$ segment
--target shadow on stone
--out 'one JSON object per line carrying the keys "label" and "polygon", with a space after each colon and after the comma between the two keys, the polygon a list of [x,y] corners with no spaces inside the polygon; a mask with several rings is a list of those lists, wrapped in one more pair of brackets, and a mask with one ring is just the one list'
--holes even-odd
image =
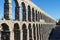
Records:
{"label": "shadow on stone", "polygon": [[60,40],[60,25],[59,25],[54,28],[52,30],[49,36],[49,39],[47,40]]}

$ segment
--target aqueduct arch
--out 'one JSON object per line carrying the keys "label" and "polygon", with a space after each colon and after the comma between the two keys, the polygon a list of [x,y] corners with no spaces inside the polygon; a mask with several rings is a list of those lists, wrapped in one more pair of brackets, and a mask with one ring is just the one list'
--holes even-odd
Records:
{"label": "aqueduct arch", "polygon": [[37,40],[39,40],[38,28],[38,24],[36,24],[37,34]]}
{"label": "aqueduct arch", "polygon": [[37,10],[35,11],[36,15],[36,22],[37,20]]}
{"label": "aqueduct arch", "polygon": [[20,7],[18,1],[16,0],[14,0],[16,5],[15,8],[15,20],[20,20],[20,14],[19,16],[20,11]]}
{"label": "aqueduct arch", "polygon": [[14,40],[20,40],[20,31],[18,23],[15,23],[14,26]]}
{"label": "aqueduct arch", "polygon": [[36,33],[35,24],[33,24],[33,34],[34,40],[36,40]]}
{"label": "aqueduct arch", "polygon": [[26,21],[26,10],[25,3],[23,2],[21,3],[22,9],[22,21]]}
{"label": "aqueduct arch", "polygon": [[2,30],[1,32],[1,40],[10,40],[10,33],[9,26],[5,23],[3,23],[1,24],[3,32]]}
{"label": "aqueduct arch", "polygon": [[[10,20],[11,19],[11,15],[12,11],[11,12],[12,6],[11,8],[12,4],[11,6],[12,3],[11,2],[12,0],[5,0],[4,5],[4,17],[6,20]],[[20,11],[19,7],[20,9],[19,4],[17,0],[14,0],[15,2],[15,6],[16,4],[15,9],[15,20],[19,20],[20,15],[19,14],[19,9]]]}
{"label": "aqueduct arch", "polygon": [[27,40],[27,32],[26,25],[24,24],[22,25],[23,35],[23,40]]}
{"label": "aqueduct arch", "polygon": [[32,22],[31,21],[31,9],[29,5],[28,6],[28,21]]}
{"label": "aqueduct arch", "polygon": [[11,8],[11,0],[4,0],[4,17],[6,20],[10,20],[10,15],[11,17],[10,13],[11,15],[11,10],[10,12]]}
{"label": "aqueduct arch", "polygon": [[32,20],[34,23],[34,8],[32,8]]}
{"label": "aqueduct arch", "polygon": [[29,33],[29,40],[32,40],[32,31],[31,24],[28,25]]}

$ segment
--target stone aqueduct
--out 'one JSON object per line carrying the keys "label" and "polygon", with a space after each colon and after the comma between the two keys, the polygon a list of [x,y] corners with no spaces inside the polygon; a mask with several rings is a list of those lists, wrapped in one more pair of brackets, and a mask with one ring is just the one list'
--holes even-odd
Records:
{"label": "stone aqueduct", "polygon": [[[55,19],[54,19],[45,12],[42,10],[32,2],[29,0],[14,0],[15,4],[16,4],[15,9],[15,19],[12,20],[11,18],[12,10],[11,1],[13,0],[3,0],[5,1],[4,4],[4,16],[0,21],[0,39],[3,40],[48,40],[50,32],[51,32],[51,29],[55,27],[56,21]],[[19,16],[20,10],[21,8],[22,14],[21,12],[22,16],[22,21],[20,18],[20,14]]]}

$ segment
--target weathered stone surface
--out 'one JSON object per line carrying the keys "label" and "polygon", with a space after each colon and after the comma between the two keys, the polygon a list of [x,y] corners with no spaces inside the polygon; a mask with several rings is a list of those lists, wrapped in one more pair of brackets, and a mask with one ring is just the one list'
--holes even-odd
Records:
{"label": "weathered stone surface", "polygon": [[[29,0],[30,1],[26,0],[14,0],[15,4],[16,4],[15,11],[15,19],[13,19],[15,20],[11,19],[11,13],[12,9],[11,2],[12,4],[11,0],[3,0],[5,1],[4,6],[4,17],[3,17],[1,21],[0,19],[0,36],[1,34],[0,39],[3,40],[8,40],[6,39],[11,40],[48,40],[49,36],[50,33],[53,28],[55,28],[56,22],[56,20],[47,14],[37,6],[32,2]],[[20,8],[22,12],[22,15],[20,17]],[[30,6],[30,8],[27,7]],[[22,16],[21,20],[20,18]],[[33,11],[31,10],[34,9]],[[29,8],[29,12],[28,10]],[[21,8],[21,6],[22,6],[22,7]],[[32,14],[29,14],[30,13]]]}

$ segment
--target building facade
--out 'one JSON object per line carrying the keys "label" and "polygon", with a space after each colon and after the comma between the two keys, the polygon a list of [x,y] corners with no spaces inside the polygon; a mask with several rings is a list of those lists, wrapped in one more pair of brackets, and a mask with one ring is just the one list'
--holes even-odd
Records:
{"label": "building facade", "polygon": [[[15,4],[15,19],[11,19],[12,11],[12,7],[11,3],[12,5],[12,0],[4,0],[4,16],[0,21],[0,40],[48,40],[50,32],[51,32],[52,28],[54,28],[56,24],[56,20],[49,15],[37,6],[35,4],[29,0],[14,0]],[[20,14],[21,14],[21,15],[20,16]]]}

